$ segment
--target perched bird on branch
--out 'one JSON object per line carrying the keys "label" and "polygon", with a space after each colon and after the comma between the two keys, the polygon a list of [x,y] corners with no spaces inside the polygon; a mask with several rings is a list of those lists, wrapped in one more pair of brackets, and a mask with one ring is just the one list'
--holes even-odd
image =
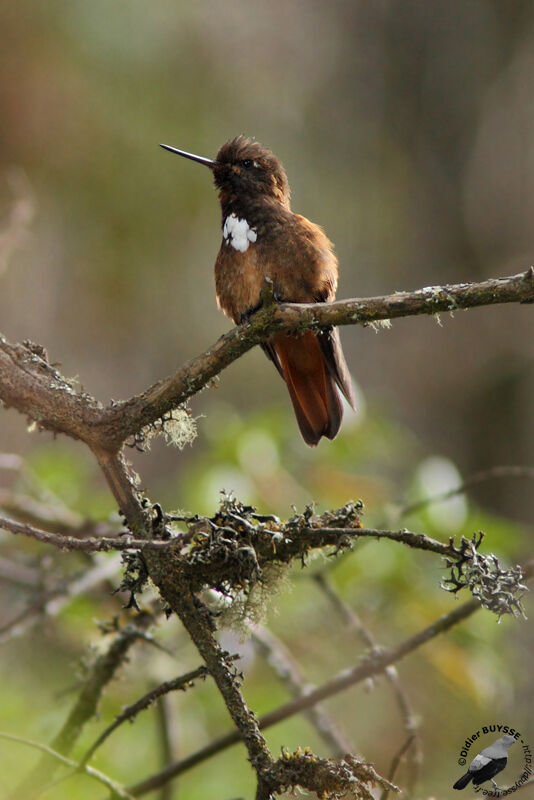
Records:
{"label": "perched bird on branch", "polygon": [[490,779],[495,789],[499,788],[493,779],[496,775],[504,769],[507,763],[509,747],[516,741],[514,736],[509,735],[505,735],[480,752],[471,763],[466,773],[454,783],[453,788],[459,790],[465,788],[471,780],[476,787]]}
{"label": "perched bird on branch", "polygon": [[[267,278],[271,281],[275,299],[279,301],[301,303],[330,302],[335,298],[338,276],[338,263],[331,243],[320,227],[291,211],[289,183],[283,166],[271,151],[252,139],[240,136],[222,146],[214,160],[199,156],[165,145],[165,149],[205,165],[212,170],[222,209],[222,241],[215,265],[216,294],[219,307],[238,325],[262,305],[261,293]],[[339,431],[343,411],[338,387],[353,408],[355,404],[353,388],[341,346],[337,328],[324,331],[307,331],[300,336],[281,333],[272,335],[262,346],[287,385],[301,434],[308,445],[316,445],[323,435],[332,440]]]}

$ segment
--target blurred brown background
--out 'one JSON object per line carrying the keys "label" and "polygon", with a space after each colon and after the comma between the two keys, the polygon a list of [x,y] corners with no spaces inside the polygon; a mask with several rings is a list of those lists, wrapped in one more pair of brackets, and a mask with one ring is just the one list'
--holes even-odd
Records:
{"label": "blurred brown background", "polygon": [[[44,345],[62,370],[103,402],[136,394],[212,344],[230,326],[214,304],[213,265],[221,237],[218,201],[207,170],[161,151],[159,141],[212,157],[224,141],[242,132],[268,144],[285,164],[292,187],[294,210],[325,226],[342,263],[339,297],[372,295],[522,272],[534,262],[534,4],[528,0],[367,0],[326,3],[315,0],[196,2],[102,0],[36,3],[22,0],[0,4],[0,210],[5,225],[19,197],[19,221],[9,261],[0,263],[0,329],[11,341],[30,339]],[[156,442],[150,456],[132,455],[151,496],[197,511],[209,511],[220,488],[235,488],[242,500],[258,502],[264,510],[287,514],[290,502],[341,502],[362,495],[374,519],[384,518],[384,504],[406,498],[420,462],[433,455],[446,459],[465,475],[502,464],[534,464],[534,344],[532,307],[512,305],[446,315],[395,321],[392,330],[343,329],[344,348],[362,397],[359,417],[348,416],[340,440],[309,452],[298,436],[284,385],[258,348],[222,373],[219,388],[192,399],[192,412],[199,417],[199,440],[181,453]],[[109,513],[114,507],[91,461],[79,445],[27,432],[27,422],[12,411],[0,415],[0,451],[26,455],[33,468],[64,483],[73,463],[80,472],[68,500],[87,513]],[[531,481],[505,479],[482,484],[472,496],[483,517],[531,525],[534,507]],[[519,558],[528,554],[527,541],[499,522],[503,546]],[[493,663],[486,701],[503,687]],[[528,678],[519,668],[512,680],[531,698]],[[456,686],[458,739],[470,733],[460,729],[463,702]],[[416,682],[422,705],[437,688]]]}

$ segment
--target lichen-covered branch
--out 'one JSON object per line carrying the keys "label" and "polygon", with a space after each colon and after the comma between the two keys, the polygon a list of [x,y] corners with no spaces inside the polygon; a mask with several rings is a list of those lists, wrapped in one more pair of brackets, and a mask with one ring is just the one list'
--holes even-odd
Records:
{"label": "lichen-covered branch", "polygon": [[[180,517],[181,522],[188,528],[187,532],[172,535],[160,508],[154,517],[135,494],[126,504],[138,509],[145,526],[141,531],[148,538],[136,539],[127,536],[122,539],[82,539],[50,533],[0,516],[0,527],[66,549],[94,551],[113,549],[167,554],[167,563],[176,563],[180,581],[184,581],[192,592],[211,587],[234,599],[240,591],[247,594],[264,581],[263,571],[270,565],[288,563],[297,557],[304,562],[308,551],[333,545],[336,553],[344,549],[350,549],[359,538],[387,539],[444,556],[451,576],[444,579],[442,587],[455,592],[468,587],[485,607],[498,613],[522,614],[521,598],[526,589],[521,582],[523,576],[519,565],[510,569],[502,568],[494,554],[482,555],[478,550],[484,537],[483,533],[474,534],[471,540],[463,537],[457,546],[451,536],[448,543],[442,543],[426,535],[406,530],[392,531],[361,528],[360,518],[361,504],[350,502],[341,508],[315,515],[311,506],[284,522],[273,516],[258,515],[253,507],[244,505],[230,495],[223,495],[219,509],[213,517]],[[122,585],[134,594],[143,588],[144,580],[136,580]],[[117,458],[115,469],[124,469]],[[164,539],[148,537],[159,533]],[[133,494],[136,488],[126,483]]]}
{"label": "lichen-covered branch", "polygon": [[481,282],[429,287],[410,292],[397,292],[392,295],[361,299],[340,300],[332,303],[269,305],[259,311],[248,321],[223,336],[207,351],[188,362],[171,377],[154,385],[140,395],[109,409],[99,425],[101,431],[107,430],[106,440],[111,441],[119,430],[122,441],[143,427],[152,423],[202,389],[226,367],[253,347],[266,339],[274,332],[285,331],[299,333],[309,329],[317,330],[340,325],[365,325],[384,320],[423,314],[432,315],[441,312],[505,303],[534,303],[534,269],[530,268],[527,272],[504,278],[492,279]]}

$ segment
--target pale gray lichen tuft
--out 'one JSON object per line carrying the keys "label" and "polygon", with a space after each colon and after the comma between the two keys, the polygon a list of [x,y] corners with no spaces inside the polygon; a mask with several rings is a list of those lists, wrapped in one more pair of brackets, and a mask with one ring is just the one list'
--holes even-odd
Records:
{"label": "pale gray lichen tuft", "polygon": [[290,583],[288,577],[289,568],[287,564],[272,563],[264,566],[257,581],[249,587],[227,595],[218,594],[215,598],[212,592],[210,607],[217,614],[220,626],[232,630],[243,641],[249,637],[251,625],[260,625],[264,623],[268,612],[277,614],[276,597],[290,588]]}
{"label": "pale gray lichen tuft", "polygon": [[379,333],[381,329],[388,330],[392,328],[392,323],[391,319],[383,319],[381,320],[375,320],[370,322],[365,325],[365,327],[370,327],[375,333]]}
{"label": "pale gray lichen tuft", "polygon": [[482,534],[474,535],[470,541],[463,537],[457,560],[447,559],[447,565],[451,570],[451,576],[441,583],[443,589],[455,593],[466,587],[479,600],[482,606],[496,614],[500,620],[503,615],[521,616],[526,619],[525,613],[521,600],[528,588],[523,583],[523,573],[519,565],[508,569],[501,567],[499,560],[494,554],[483,555],[477,551],[483,537]]}
{"label": "pale gray lichen tuft", "polygon": [[134,438],[133,446],[140,450],[145,451],[149,450],[153,439],[157,436],[163,435],[167,444],[171,444],[181,450],[187,445],[191,445],[197,436],[197,417],[193,417],[189,408],[184,404],[169,412],[159,419],[143,428]]}

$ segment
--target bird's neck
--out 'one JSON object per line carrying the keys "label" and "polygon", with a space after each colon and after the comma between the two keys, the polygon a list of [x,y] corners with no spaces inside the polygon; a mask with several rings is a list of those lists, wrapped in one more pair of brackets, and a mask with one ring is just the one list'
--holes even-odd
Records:
{"label": "bird's neck", "polygon": [[220,199],[223,224],[226,219],[233,215],[239,219],[246,219],[249,224],[254,227],[269,219],[283,214],[290,210],[289,204],[289,200],[284,203],[268,195],[246,196],[235,194],[220,193]]}

